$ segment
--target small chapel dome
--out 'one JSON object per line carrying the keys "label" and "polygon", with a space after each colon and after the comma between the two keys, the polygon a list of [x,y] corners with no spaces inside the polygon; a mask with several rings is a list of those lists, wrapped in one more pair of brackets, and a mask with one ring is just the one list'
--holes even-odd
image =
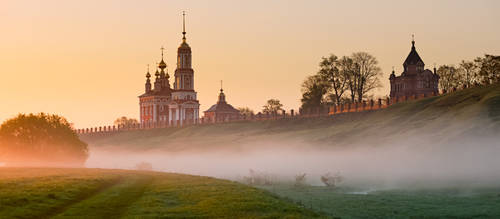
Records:
{"label": "small chapel dome", "polygon": [[161,69],[165,69],[167,66],[163,59],[162,58],[161,62],[160,62],[158,67]]}

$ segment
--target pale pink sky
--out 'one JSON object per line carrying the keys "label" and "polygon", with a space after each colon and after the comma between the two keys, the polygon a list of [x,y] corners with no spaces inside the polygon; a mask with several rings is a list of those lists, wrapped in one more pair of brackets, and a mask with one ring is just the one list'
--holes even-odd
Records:
{"label": "pale pink sky", "polygon": [[229,102],[236,107],[247,106],[258,111],[269,97],[280,99],[287,110],[300,107],[300,86],[305,77],[315,73],[321,57],[333,53],[340,56],[364,50],[377,57],[384,72],[384,88],[377,91],[377,95],[386,95],[388,91],[388,75],[393,65],[399,73],[403,61],[410,49],[411,34],[415,34],[417,48],[427,67],[431,69],[433,64],[454,64],[463,59],[472,59],[485,53],[500,54],[500,1],[400,1],[313,1],[218,1],[62,1],[48,0],[44,1],[0,1],[0,35],[0,122],[21,112],[42,112],[56,113],[66,117],[78,127],[109,125],[119,116],[138,117],[138,95],[143,93],[146,65],[160,61],[160,46],[166,47],[166,60],[171,74],[175,66],[175,52],[181,40],[181,10],[187,10],[187,39],[193,50],[193,64],[195,72],[195,85],[203,111],[216,102],[220,80],[224,80],[224,87]]}

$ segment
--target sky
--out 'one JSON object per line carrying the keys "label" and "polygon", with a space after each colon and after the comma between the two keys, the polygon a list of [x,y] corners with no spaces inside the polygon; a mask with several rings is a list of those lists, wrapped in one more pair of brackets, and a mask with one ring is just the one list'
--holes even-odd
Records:
{"label": "sky", "polygon": [[230,0],[136,1],[119,0],[95,1],[50,0],[38,1],[15,1],[1,0],[0,8],[0,122],[21,113],[44,112],[62,115],[78,128],[110,125],[120,116],[139,118],[139,97],[144,91],[146,67],[160,61],[160,47],[165,47],[168,69],[172,79],[175,66],[176,52],[182,37],[182,11],[186,11],[187,41],[192,48],[195,88],[203,111],[216,103],[221,79],[228,102],[236,107],[249,107],[258,112],[269,98],[279,99],[287,110],[300,108],[301,84],[306,77],[316,73],[320,59],[331,54],[341,56],[364,51],[376,56],[383,71],[383,87],[375,91],[375,96],[386,96],[390,90],[388,78],[393,65],[399,74],[402,70],[402,64],[410,50],[412,33],[415,37],[417,50],[429,69],[434,65],[453,64],[487,54],[500,55],[500,1],[492,0],[463,1],[459,0],[440,0],[406,1],[401,0],[357,1],[312,0],[308,1],[278,0],[234,1]]}

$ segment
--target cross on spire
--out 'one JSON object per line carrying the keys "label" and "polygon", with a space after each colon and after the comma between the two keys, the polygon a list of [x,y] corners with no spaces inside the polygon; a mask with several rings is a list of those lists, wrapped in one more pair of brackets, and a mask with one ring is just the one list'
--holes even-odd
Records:
{"label": "cross on spire", "polygon": [[220,90],[222,94],[223,91],[223,81],[221,79],[220,83],[221,85],[221,89]]}
{"label": "cross on spire", "polygon": [[412,48],[416,47],[415,46],[415,43],[414,34],[412,34]]}
{"label": "cross on spire", "polygon": [[163,46],[160,48],[161,52],[162,59],[163,61],[163,53],[165,49]]}
{"label": "cross on spire", "polygon": [[182,14],[183,16],[183,33],[182,31],[183,36],[183,40],[185,40],[186,39],[185,34],[186,36],[185,23],[185,12],[184,10]]}

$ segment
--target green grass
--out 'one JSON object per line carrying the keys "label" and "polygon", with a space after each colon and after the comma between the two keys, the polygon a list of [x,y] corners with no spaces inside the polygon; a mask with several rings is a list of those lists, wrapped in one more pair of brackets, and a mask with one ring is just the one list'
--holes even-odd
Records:
{"label": "green grass", "polygon": [[306,207],[329,216],[339,218],[455,218],[500,218],[500,188],[494,188],[469,190],[455,189],[403,190],[394,190],[376,191],[360,194],[353,194],[354,189],[335,189],[319,186],[313,186],[297,188],[292,186],[268,186],[266,187],[260,187],[268,190],[282,197],[287,198]]}
{"label": "green grass", "polygon": [[41,168],[0,168],[0,218],[311,218],[321,216],[285,200],[272,195],[268,192],[229,181],[205,177],[154,172],[94,169],[63,169]]}

